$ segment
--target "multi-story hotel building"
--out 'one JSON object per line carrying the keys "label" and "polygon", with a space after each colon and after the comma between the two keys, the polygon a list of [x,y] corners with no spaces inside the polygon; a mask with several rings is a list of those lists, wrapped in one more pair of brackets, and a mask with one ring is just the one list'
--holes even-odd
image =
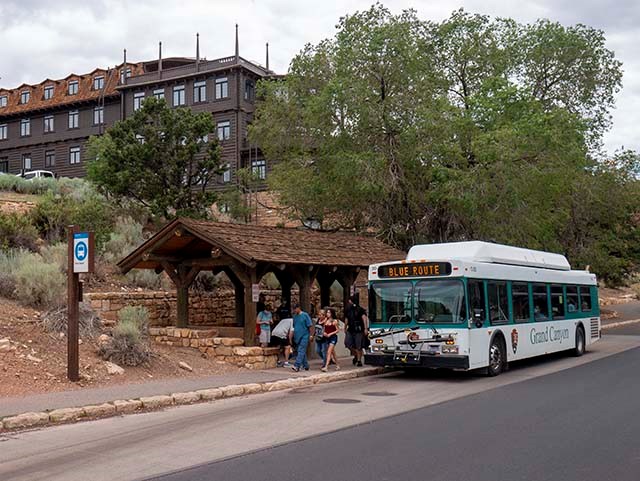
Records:
{"label": "multi-story hotel building", "polygon": [[75,177],[84,176],[86,167],[86,142],[91,135],[99,135],[116,122],[131,115],[147,97],[153,96],[164,99],[171,107],[187,107],[198,112],[211,112],[217,128],[212,134],[218,137],[222,150],[222,163],[229,166],[219,180],[220,184],[231,183],[238,168],[248,167],[264,179],[267,173],[267,164],[258,147],[247,141],[247,128],[252,120],[255,103],[255,88],[257,80],[274,75],[268,68],[268,51],[266,67],[239,57],[237,30],[235,55],[214,60],[199,59],[199,46],[195,58],[162,58],[161,52],[157,60],[138,63],[123,63],[111,69],[97,69],[85,75],[72,74],[61,80],[46,80],[35,85],[23,85],[10,90],[0,88],[0,172],[17,174],[23,171],[42,169],[51,171],[60,176]]}

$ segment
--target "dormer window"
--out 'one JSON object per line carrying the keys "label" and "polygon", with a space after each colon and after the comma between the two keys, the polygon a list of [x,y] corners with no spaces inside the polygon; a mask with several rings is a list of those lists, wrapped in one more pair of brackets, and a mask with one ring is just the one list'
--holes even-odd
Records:
{"label": "dormer window", "polygon": [[100,90],[104,88],[104,76],[100,75],[102,76],[98,76],[94,77],[93,84],[94,91],[95,90]]}
{"label": "dormer window", "polygon": [[44,99],[47,100],[51,99],[53,97],[54,91],[54,87],[53,85],[49,85],[44,87]]}
{"label": "dormer window", "polygon": [[7,106],[8,102],[8,97],[5,95],[1,96],[0,97],[0,108],[5,107]]}
{"label": "dormer window", "polygon": [[78,80],[73,80],[68,82],[68,95],[74,95],[78,94],[78,87],[79,83]]}
{"label": "dormer window", "polygon": [[120,70],[120,82],[123,83],[125,82],[125,78],[127,78],[131,77],[132,73],[131,68],[127,68],[126,71],[126,76],[125,74],[125,70],[123,69]]}
{"label": "dormer window", "polygon": [[26,90],[28,91],[22,91],[21,94],[21,98],[20,102],[21,104],[25,104],[29,102],[30,98],[30,91]]}

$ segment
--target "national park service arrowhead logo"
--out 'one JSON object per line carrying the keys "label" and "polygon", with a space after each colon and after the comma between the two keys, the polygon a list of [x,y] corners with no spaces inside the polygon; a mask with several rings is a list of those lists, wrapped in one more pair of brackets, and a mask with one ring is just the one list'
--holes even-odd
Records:
{"label": "national park service arrowhead logo", "polygon": [[518,333],[516,329],[513,329],[511,332],[511,342],[513,353],[515,354],[517,350],[518,344]]}

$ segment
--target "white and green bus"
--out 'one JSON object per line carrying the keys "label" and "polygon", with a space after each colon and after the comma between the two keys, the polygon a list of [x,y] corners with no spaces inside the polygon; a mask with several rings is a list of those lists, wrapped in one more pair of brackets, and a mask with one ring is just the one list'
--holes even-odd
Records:
{"label": "white and green bus", "polygon": [[371,346],[365,354],[365,362],[370,365],[396,367],[452,368],[461,370],[484,369],[494,377],[506,369],[508,362],[566,350],[580,357],[593,342],[600,338],[600,323],[596,275],[586,271],[572,269],[563,255],[475,241],[413,246],[404,261],[378,264],[369,266],[369,311]]}

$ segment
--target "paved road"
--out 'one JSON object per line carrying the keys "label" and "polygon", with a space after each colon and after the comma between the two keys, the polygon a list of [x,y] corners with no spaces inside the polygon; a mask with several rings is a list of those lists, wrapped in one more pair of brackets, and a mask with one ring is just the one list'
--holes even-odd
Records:
{"label": "paved road", "polygon": [[611,335],[625,335],[640,336],[640,322],[638,323],[630,324],[610,329],[603,331],[605,337]]}
{"label": "paved road", "polygon": [[[0,481],[87,481],[142,479],[151,476],[165,476],[164,480],[181,479],[243,480],[276,479],[461,479],[473,481],[487,479],[572,479],[566,473],[582,472],[582,479],[612,480],[605,472],[616,475],[618,481],[628,480],[627,464],[637,471],[639,459],[636,408],[639,393],[636,378],[640,362],[640,336],[608,336],[582,358],[556,356],[515,364],[509,372],[492,380],[473,373],[431,373],[423,375],[392,375],[176,408],[161,412],[134,415],[20,433],[0,435]],[[179,471],[172,477],[164,474]],[[600,460],[604,467],[594,466]]]}
{"label": "paved road", "polygon": [[606,307],[607,310],[611,310],[617,313],[616,319],[611,319],[611,322],[615,322],[621,320],[631,320],[640,319],[640,301],[636,300],[633,300],[628,302],[619,304],[615,304],[607,306]]}
{"label": "paved road", "polygon": [[512,479],[577,481],[594,480],[638,481],[640,474],[640,417],[638,413],[640,394],[640,347],[608,358],[571,369],[378,421],[224,461],[206,465],[153,479],[165,481],[244,480],[276,479],[282,481],[304,479],[308,481],[332,479],[396,480],[398,479],[491,481]]}

